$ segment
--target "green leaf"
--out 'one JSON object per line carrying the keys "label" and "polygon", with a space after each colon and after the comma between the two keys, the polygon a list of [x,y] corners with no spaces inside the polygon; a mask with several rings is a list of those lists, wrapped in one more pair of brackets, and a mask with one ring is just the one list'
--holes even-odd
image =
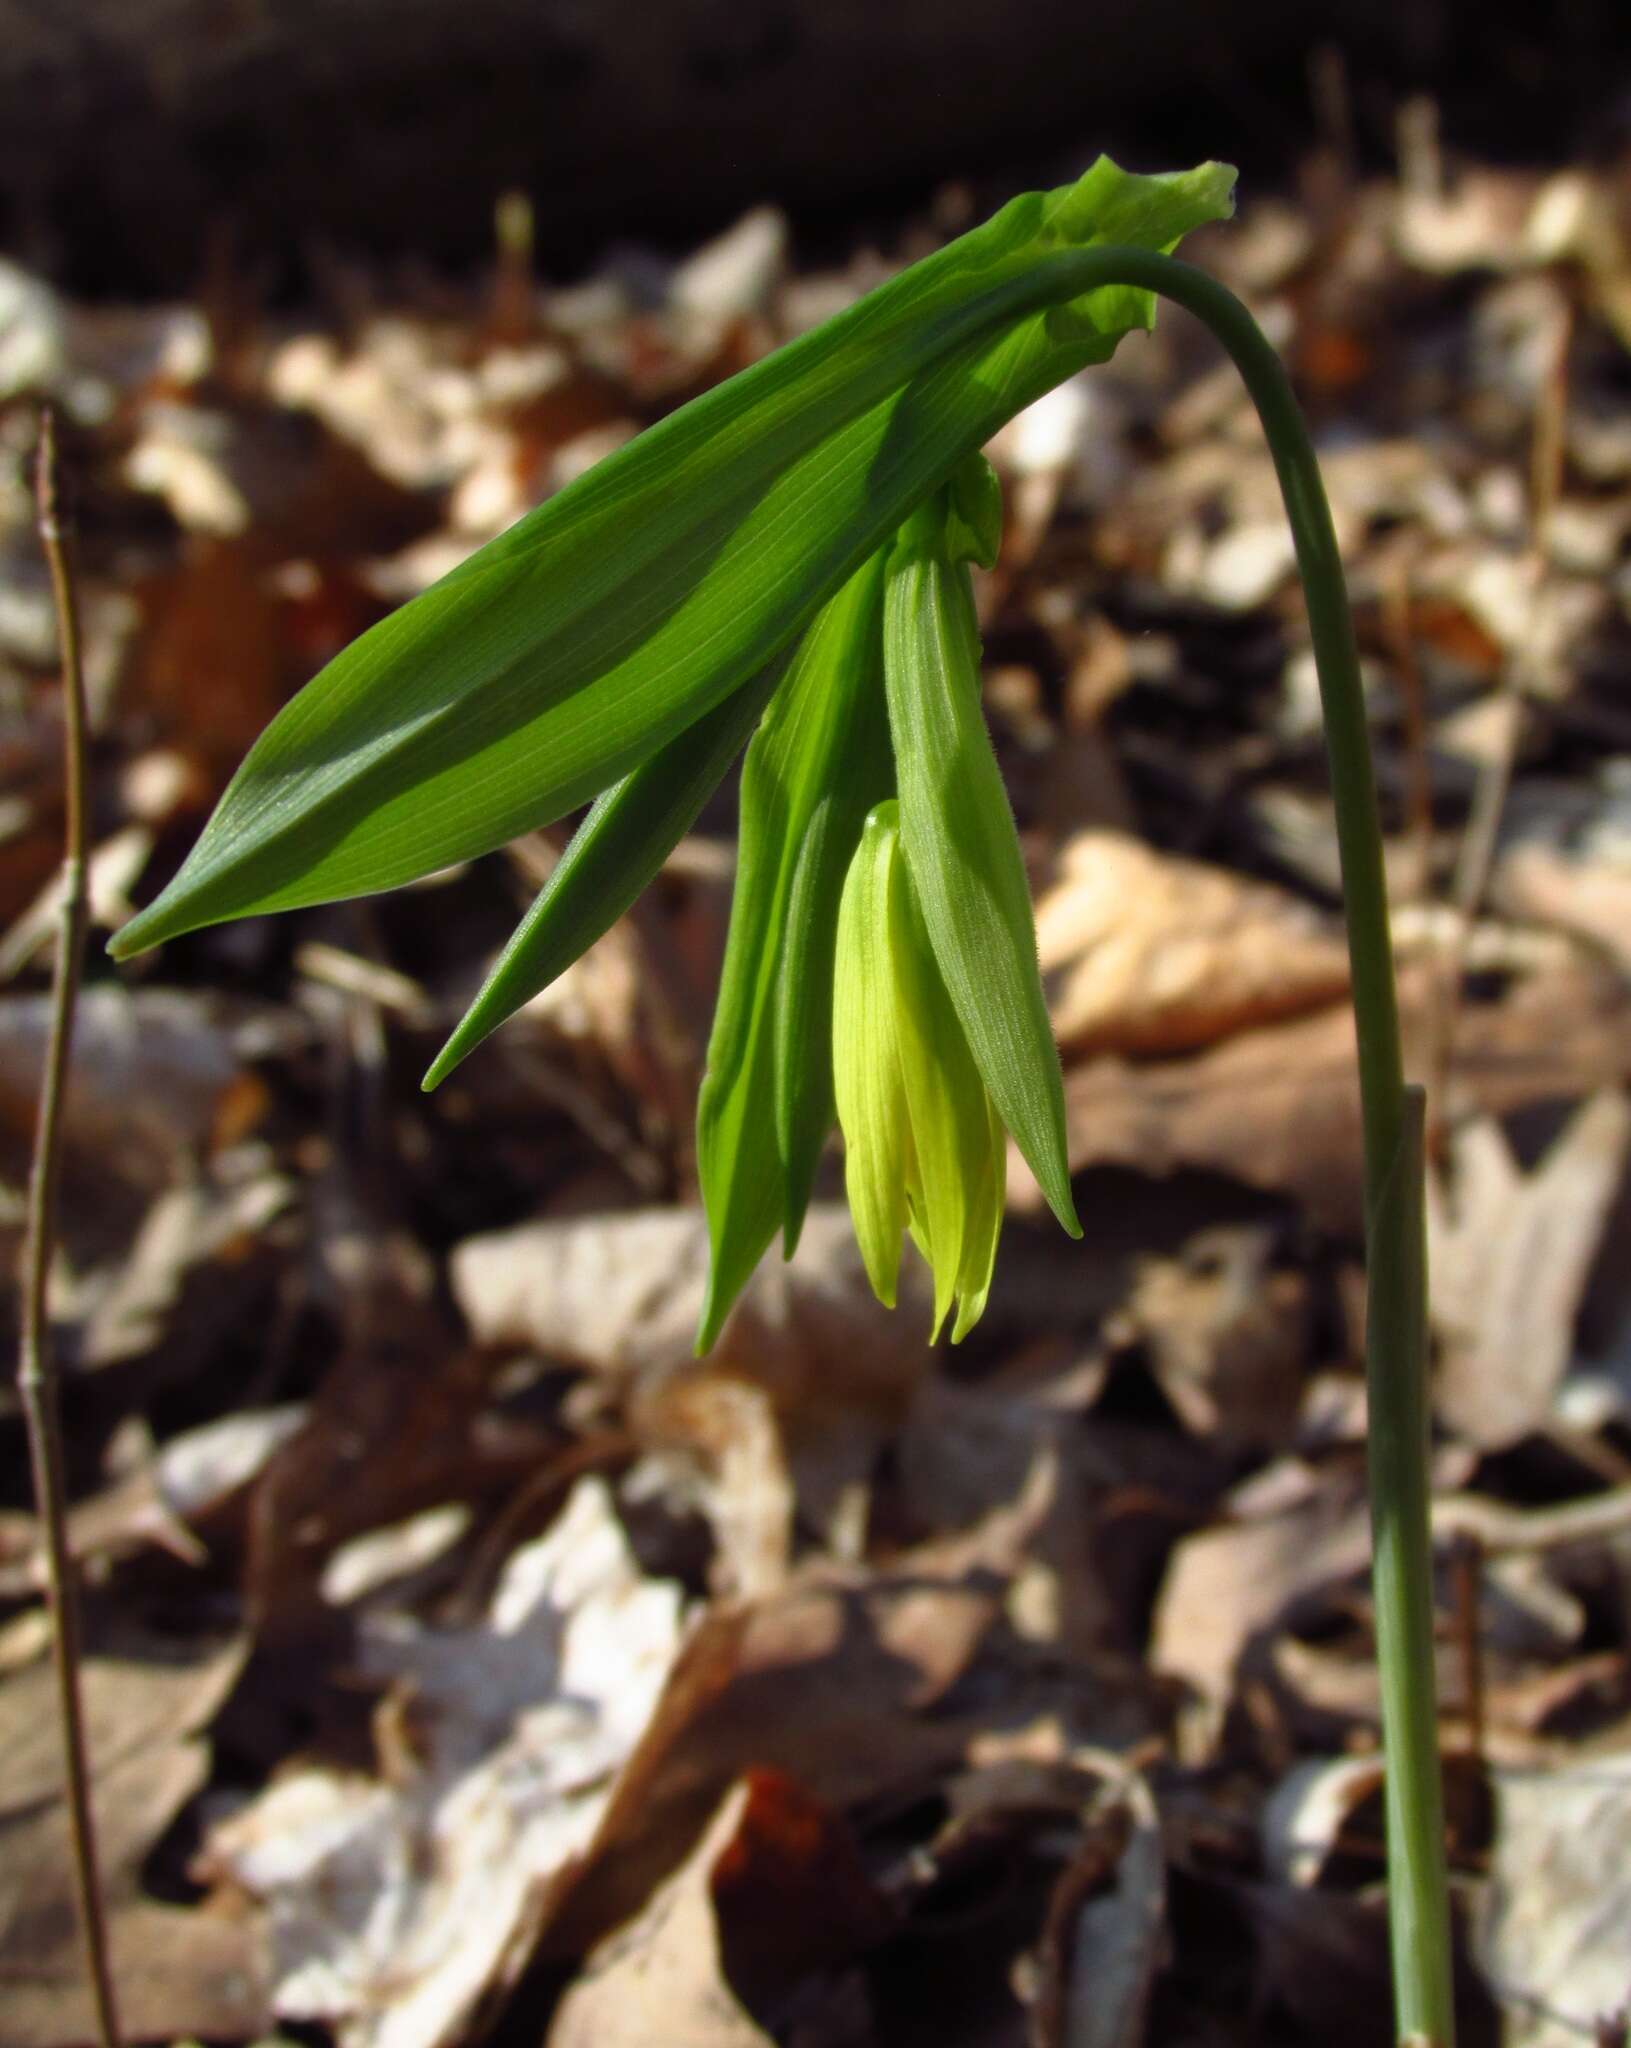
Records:
{"label": "green leaf", "polygon": [[[721,983],[698,1112],[698,1169],[709,1220],[712,1257],[698,1346],[705,1350],[780,1224],[795,1242],[817,1150],[829,1126],[830,1011],[822,1024],[820,990],[829,987],[838,902],[827,883],[834,861],[844,862],[859,830],[867,791],[887,787],[890,772],[880,659],[882,556],[865,564],[822,611],[802,642],[748,749],[743,769],[737,875]],[[777,1087],[778,1032],[784,1062],[804,1061],[801,1072],[783,1064],[784,1101]]]}
{"label": "green leaf", "polygon": [[584,803],[623,777],[767,666],[917,502],[1014,412],[1153,317],[1149,295],[1117,286],[1082,292],[1072,253],[1113,241],[1168,249],[1187,229],[1228,212],[1232,173],[1218,165],[1164,178],[1130,177],[1102,158],[1076,185],[1017,199],[986,224],[892,280],[837,318],[671,416],[544,504],[448,577],[352,644],[281,712],[248,755],[178,877],[112,944],[119,957],[220,920],[388,888],[495,847]]}
{"label": "green leaf", "polygon": [[430,1091],[490,1034],[559,975],[621,917],[662,866],[740,750],[785,671],[785,661],[779,661],[598,798],[494,966],[470,1008],[426,1074],[422,1086]]}
{"label": "green leaf", "polygon": [[943,493],[908,520],[889,559],[885,595],[885,674],[899,788],[903,845],[936,959],[986,1088],[1063,1227],[1080,1236],[1069,1184],[1062,1079],[1039,976],[1031,899],[1016,830],[982,713],[979,639],[967,566],[948,553],[948,524],[955,539],[959,531]]}
{"label": "green leaf", "polygon": [[833,975],[839,905],[848,868],[870,808],[893,792],[894,775],[882,670],[881,555],[863,573],[871,583],[866,614],[855,619],[839,674],[829,683],[827,714],[812,730],[801,773],[791,775],[790,836],[798,841],[777,974],[774,1057],[776,1130],[785,1183],[783,1232],[785,1256],[792,1257],[810,1200],[822,1150],[836,1118],[833,1078]]}
{"label": "green leaf", "polygon": [[983,455],[975,455],[958,467],[949,481],[947,492],[948,506],[945,524],[945,551],[950,561],[971,561],[988,570],[995,565],[1000,550],[1004,519],[1001,483],[993,467]]}

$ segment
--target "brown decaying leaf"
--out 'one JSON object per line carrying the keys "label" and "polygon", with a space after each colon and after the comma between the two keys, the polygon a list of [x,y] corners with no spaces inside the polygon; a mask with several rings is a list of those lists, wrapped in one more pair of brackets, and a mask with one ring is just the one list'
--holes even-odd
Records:
{"label": "brown decaying leaf", "polygon": [[1331,922],[1285,892],[1245,881],[1223,870],[1161,854],[1120,832],[1078,833],[1060,852],[1058,879],[1037,899],[1037,941],[1056,1035],[1067,1056],[1110,1051],[1136,1055],[1180,1051],[1208,1045],[1245,1027],[1325,1007],[1349,987],[1345,942]]}
{"label": "brown decaying leaf", "polygon": [[834,1815],[781,1773],[757,1769],[728,1792],[685,1864],[655,1890],[640,1916],[601,1943],[561,2001],[547,2037],[549,2048],[636,2048],[658,2039],[681,2048],[767,2048],[775,2037],[761,2024],[806,1974],[851,1963],[889,1933],[894,1916],[867,1879],[856,1846]]}
{"label": "brown decaying leaf", "polygon": [[[102,983],[84,992],[76,1025],[76,1065],[68,1106],[68,1141],[116,1158],[123,1173],[142,1176],[154,1188],[168,1183],[176,1161],[208,1141],[220,1096],[235,1081],[247,1057],[292,1050],[309,1036],[305,1026],[280,1008],[159,989],[130,990]],[[20,995],[0,1002],[0,1113],[8,1130],[20,1126],[37,1085],[45,1033],[44,999]]]}
{"label": "brown decaying leaf", "polygon": [[1631,1822],[1631,1760],[1621,1753],[1586,1757],[1556,1770],[1495,1774],[1496,1830],[1489,1880],[1480,1900],[1474,1950],[1490,1991],[1504,2011],[1503,2041],[1511,2048],[1569,2048],[1607,2016],[1624,2009],[1631,1991],[1625,1932],[1631,1918],[1623,1845]]}
{"label": "brown decaying leaf", "polygon": [[[529,1344],[566,1363],[632,1381],[651,1380],[689,1368],[708,1255],[706,1229],[699,1211],[640,1211],[524,1225],[500,1234],[465,1241],[453,1253],[451,1272],[456,1299],[477,1341],[487,1345]],[[794,1260],[762,1264],[708,1363],[711,1370],[763,1384],[785,1409],[867,1410],[898,1416],[929,1361],[922,1281],[915,1263],[903,1275],[906,1296],[897,1315],[881,1309],[866,1286],[846,1209],[819,1203],[812,1208]]]}
{"label": "brown decaying leaf", "polygon": [[1153,1257],[1139,1263],[1127,1301],[1112,1327],[1143,1345],[1158,1383],[1184,1425],[1225,1454],[1244,1449],[1286,1450],[1299,1426],[1313,1309],[1306,1276],[1276,1261],[1273,1233],[1247,1225],[1201,1231],[1174,1257]]}
{"label": "brown decaying leaf", "polygon": [[1624,968],[1631,967],[1631,866],[1622,858],[1578,856],[1536,840],[1521,840],[1502,854],[1492,881],[1493,898],[1506,914],[1579,932],[1601,945]]}
{"label": "brown decaying leaf", "polygon": [[1138,2048],[1145,2038],[1151,1992],[1167,1943],[1165,1854],[1156,1803],[1147,1783],[1135,1772],[1116,1767],[1085,1816],[1084,1842],[1057,1885],[1041,1947],[1042,1979],[1032,2013],[1032,2048]]}
{"label": "brown decaying leaf", "polygon": [[[1256,1187],[1297,1197],[1322,1229],[1357,1238],[1362,1225],[1360,1132],[1352,1021],[1345,1009],[1331,1009],[1300,1020],[1254,1029],[1189,1058],[1143,1063],[1105,1056],[1071,1068],[1065,1077],[1071,1167],[1121,1163],[1144,1173],[1169,1174],[1186,1167],[1226,1174]],[[1631,1062],[1631,1005],[1613,984],[1601,976],[1564,972],[1521,982],[1503,1002],[1466,1007],[1457,1020],[1451,1076],[1457,1096],[1495,1116],[1538,1103],[1576,1100],[1603,1086],[1618,1085]],[[1423,1035],[1434,1012],[1422,985],[1407,980],[1402,995],[1408,1039]],[[1031,1210],[1040,1201],[1018,1161],[1010,1155],[1010,1201]]]}
{"label": "brown decaying leaf", "polygon": [[[251,1922],[156,1903],[142,1894],[138,1873],[142,1859],[208,1776],[208,1752],[199,1737],[240,1675],[248,1644],[238,1638],[205,1650],[172,1642],[133,1640],[121,1654],[93,1654],[81,1669],[95,1812],[123,2021],[132,2039],[190,2034],[241,2036],[267,2024],[269,1979],[259,1931]],[[93,2036],[69,1861],[52,1675],[44,1659],[0,1682],[0,1993],[6,2042],[18,2048],[78,2048]]]}
{"label": "brown decaying leaf", "polygon": [[210,1831],[207,1867],[266,1903],[270,1924],[275,2008],[287,2017],[328,2019],[354,2048],[442,2048],[461,2039],[476,2009],[516,1974],[531,1952],[548,1883],[592,1841],[620,1771],[657,1705],[680,1635],[679,1589],[638,1574],[602,1481],[582,1480],[551,1532],[511,1556],[487,1617],[470,1628],[423,1629],[390,1615],[362,1625],[359,1671],[398,1705],[380,1721],[379,1774],[343,1773],[314,1763],[290,1768],[251,1804]]}
{"label": "brown decaying leaf", "polygon": [[1182,1677],[1218,1713],[1232,1697],[1243,1655],[1266,1632],[1296,1617],[1301,1603],[1362,1572],[1368,1555],[1368,1517],[1355,1487],[1316,1486],[1307,1472],[1292,1501],[1280,1511],[1230,1522],[1186,1538],[1179,1544],[1159,1595],[1152,1626],[1151,1659],[1157,1669]]}
{"label": "brown decaying leaf", "polygon": [[[992,1729],[993,1708],[973,1680],[985,1651],[1004,1642],[1003,1609],[1009,1586],[1052,1507],[1057,1478],[1043,1467],[1015,1501],[963,1534],[900,1556],[890,1568],[865,1572],[809,1565],[779,1594],[744,1607],[711,1609],[690,1634],[655,1713],[576,1872],[569,1874],[546,1941],[552,1955],[579,1955],[628,1917],[687,1853],[726,1787],[751,1766],[781,1771],[835,1810],[934,1781]],[[1114,1748],[1146,1735],[1162,1711],[1152,1691],[1116,1670],[1076,1668],[1065,1685],[1082,1738]],[[1010,1671],[1002,1714],[1009,1721],[1034,1718],[1039,1695]]]}
{"label": "brown decaying leaf", "polygon": [[744,1406],[742,1388],[765,1397],[756,1427],[776,1431],[762,1446],[757,1534],[737,1529],[761,1553],[756,1564],[743,1553],[729,1569],[763,1584],[777,1548],[774,1464],[779,1456],[792,1474],[801,1508],[820,1527],[828,1527],[895,1427],[932,1364],[926,1271],[914,1255],[903,1263],[898,1311],[882,1309],[866,1280],[846,1208],[813,1204],[792,1262],[768,1259],[756,1271],[711,1354],[697,1362],[692,1349],[706,1272],[708,1234],[700,1211],[651,1209],[531,1224],[462,1243],[451,1257],[454,1294],[479,1342],[491,1346],[523,1344],[602,1377],[627,1400],[642,1431],[658,1442],[691,1447],[714,1474],[711,1498],[724,1513],[733,1513],[722,1492],[724,1461],[732,1461],[737,1481],[747,1477],[745,1437],[720,1431],[724,1410]]}
{"label": "brown decaying leaf", "polygon": [[1499,1128],[1485,1118],[1464,1126],[1454,1135],[1448,1187],[1436,1175],[1430,1183],[1428,1212],[1433,1321],[1443,1341],[1433,1396],[1439,1417],[1469,1442],[1488,1449],[1509,1444],[1550,1421],[1560,1382],[1572,1362],[1576,1317],[1611,1203],[1622,1183],[1631,1135],[1631,1105],[1621,1093],[1604,1091],[1578,1111],[1531,1173],[1519,1169]]}

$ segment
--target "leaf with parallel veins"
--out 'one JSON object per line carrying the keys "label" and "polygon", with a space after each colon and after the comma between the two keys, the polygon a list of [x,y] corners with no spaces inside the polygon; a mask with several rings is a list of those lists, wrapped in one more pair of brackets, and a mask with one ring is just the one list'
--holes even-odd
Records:
{"label": "leaf with parallel veins", "polygon": [[766,668],[922,498],[1013,413],[1154,317],[1150,295],[1121,285],[1082,290],[1082,253],[1110,243],[1168,249],[1190,228],[1228,213],[1233,173],[1216,164],[1168,177],[1135,178],[1102,159],[1073,186],[1019,197],[988,222],[874,291],[845,312],[670,416],[535,510],[439,583],[353,642],[287,705],[252,748],[177,878],[113,940],[119,958],[209,923],[390,888],[493,848],[600,795]]}

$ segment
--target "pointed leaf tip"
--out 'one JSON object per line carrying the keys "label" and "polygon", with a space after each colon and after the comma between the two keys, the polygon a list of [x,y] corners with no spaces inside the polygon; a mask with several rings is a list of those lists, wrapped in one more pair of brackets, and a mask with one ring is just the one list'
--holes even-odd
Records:
{"label": "pointed leaf tip", "polygon": [[779,652],[914,506],[1015,412],[1151,318],[1150,294],[1113,285],[1069,291],[1070,254],[1114,242],[1168,250],[1187,230],[1228,211],[1230,174],[1220,165],[1165,177],[1131,177],[1103,158],[1072,186],[1024,197],[818,328],[681,408],[541,505],[462,566],[353,642],[280,712],[250,752],[179,875],[111,944],[116,960],[203,925],[386,889],[482,853],[591,801],[735,691]]}
{"label": "pointed leaf tip", "polygon": [[882,561],[874,556],[839,590],[807,629],[748,749],[742,776],[737,874],[719,996],[698,1110],[698,1170],[710,1227],[710,1287],[721,1301],[716,1327],[781,1226],[788,1257],[796,1244],[833,1114],[832,984],[839,890],[868,803],[890,785],[880,646]]}
{"label": "pointed leaf tip", "polygon": [[745,742],[787,667],[782,659],[675,738],[596,801],[421,1085],[428,1093],[487,1037],[568,968],[629,909],[691,826]]}

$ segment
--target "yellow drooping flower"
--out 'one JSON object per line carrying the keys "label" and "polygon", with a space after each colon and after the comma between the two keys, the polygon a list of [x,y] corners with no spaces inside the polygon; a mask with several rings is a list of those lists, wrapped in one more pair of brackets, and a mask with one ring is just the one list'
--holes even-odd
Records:
{"label": "yellow drooping flower", "polygon": [[838,1116],[846,1146],[846,1183],[857,1239],[873,1288],[885,1305],[894,1306],[903,1232],[908,1230],[934,1274],[933,1340],[951,1314],[953,1342],[959,1341],[982,1314],[990,1284],[1004,1204],[1005,1131],[973,1058],[934,956],[900,837],[899,804],[891,799],[870,811],[849,869],[840,903],[834,978],[834,1077]]}
{"label": "yellow drooping flower", "polygon": [[[1189,230],[1229,214],[1234,173],[1222,164],[1151,178],[1100,160],[1071,185],[1029,194],[807,333],[656,423],[346,648],[279,713],[248,754],[180,872],[113,940],[119,958],[221,922],[396,888],[592,804],[568,847],[426,1077],[430,1088],[603,934],[654,877],[745,746],[737,882],[697,1124],[697,1163],[712,1252],[697,1347],[706,1351],[777,1231],[792,1254],[833,1120],[831,991],[839,894],[869,806],[898,795],[900,844],[963,1051],[1056,1215],[1074,1233],[1060,1072],[1040,987],[1024,865],[980,708],[979,651],[966,563],[989,560],[1000,530],[1000,491],[976,453],[1007,420],[1153,322],[1160,264]],[[947,1275],[963,1329],[983,1293],[994,1171],[988,1116],[947,1125],[987,1180],[955,1204],[924,1161],[912,1222]]]}

